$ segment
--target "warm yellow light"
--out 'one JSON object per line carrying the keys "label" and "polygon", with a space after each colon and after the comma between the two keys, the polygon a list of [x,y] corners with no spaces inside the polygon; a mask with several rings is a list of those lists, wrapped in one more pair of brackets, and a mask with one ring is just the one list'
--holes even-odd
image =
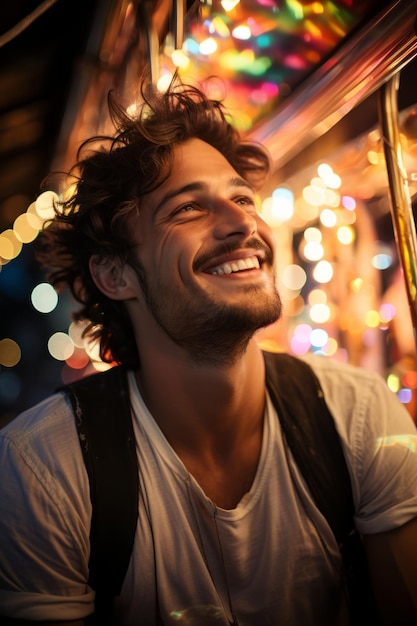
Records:
{"label": "warm yellow light", "polygon": [[71,323],[68,330],[68,334],[76,347],[80,348],[84,348],[85,342],[83,337],[83,333],[88,323],[84,321],[77,321]]}
{"label": "warm yellow light", "polygon": [[36,210],[36,202],[32,202],[27,209],[26,214],[28,222],[32,228],[39,231],[42,227],[43,223],[43,219],[39,216]]}
{"label": "warm yellow light", "polygon": [[36,210],[37,214],[44,220],[52,219],[56,213],[54,208],[59,199],[58,195],[54,192],[49,190],[44,192],[37,198],[35,202]]}
{"label": "warm yellow light", "polygon": [[298,0],[287,0],[288,9],[291,11],[295,19],[300,20],[304,18],[304,10],[303,5],[298,2]]}
{"label": "warm yellow light", "polygon": [[372,328],[376,328],[379,326],[380,322],[380,317],[378,311],[372,310],[370,310],[366,313],[365,318],[365,322],[367,326]]}
{"label": "warm yellow light", "polygon": [[48,348],[49,352],[53,358],[60,361],[64,361],[72,355],[74,351],[74,345],[72,341],[69,336],[65,333],[61,332],[57,332],[52,335],[48,341]]}
{"label": "warm yellow light", "polygon": [[341,185],[341,178],[335,173],[330,165],[326,163],[323,163],[319,165],[317,170],[320,177],[324,182],[327,187],[331,189],[338,189]]}
{"label": "warm yellow light", "polygon": [[13,230],[17,238],[23,243],[29,243],[33,241],[37,236],[39,232],[39,229],[33,227],[32,220],[30,216],[26,213],[24,213],[17,217],[13,225]]}
{"label": "warm yellow light", "polygon": [[351,281],[350,286],[351,290],[355,293],[359,293],[363,287],[364,286],[364,282],[363,278],[359,277],[357,277]]}
{"label": "warm yellow light", "polygon": [[100,343],[96,340],[94,341],[90,340],[86,340],[84,346],[86,352],[92,361],[97,362],[101,361],[100,356]]}
{"label": "warm yellow light", "polygon": [[338,228],[337,233],[337,237],[338,241],[344,245],[348,245],[352,244],[355,238],[355,234],[354,229],[349,226],[342,226]]}
{"label": "warm yellow light", "polygon": [[323,3],[315,1],[317,2],[313,2],[313,3],[311,6],[312,11],[316,14],[322,14],[324,11]]}
{"label": "warm yellow light", "polygon": [[251,31],[248,25],[243,25],[243,24],[238,26],[232,30],[232,36],[240,40],[245,40],[250,39],[251,35]]}
{"label": "warm yellow light", "polygon": [[282,273],[282,282],[287,289],[294,291],[301,290],[305,283],[307,278],[306,273],[302,267],[295,264],[291,264],[284,269]]}
{"label": "warm yellow light", "polygon": [[328,321],[330,317],[330,309],[327,305],[323,304],[317,304],[312,306],[311,307],[309,313],[311,320],[316,323],[324,323]]}
{"label": "warm yellow light", "polygon": [[313,177],[310,182],[310,185],[319,189],[326,190],[326,185],[324,181],[319,177]]}
{"label": "warm yellow light", "polygon": [[333,268],[330,262],[325,260],[321,260],[316,266],[313,271],[313,276],[316,281],[320,283],[327,283],[332,279],[333,275]]}
{"label": "warm yellow light", "polygon": [[325,190],[318,187],[318,186],[309,185],[303,188],[302,194],[305,200],[310,204],[314,206],[319,206],[325,203]]}
{"label": "warm yellow light", "polygon": [[324,251],[323,247],[320,243],[316,242],[307,242],[304,247],[303,251],[304,257],[310,261],[317,261],[323,257]]}
{"label": "warm yellow light", "polygon": [[387,384],[389,388],[392,392],[396,393],[399,391],[400,387],[400,381],[398,376],[394,374],[389,374],[387,377]]}
{"label": "warm yellow light", "polygon": [[305,230],[304,235],[304,239],[308,242],[313,242],[320,243],[322,240],[322,235],[321,231],[317,228],[313,227],[310,227]]}
{"label": "warm yellow light", "polygon": [[319,304],[326,304],[327,302],[327,296],[325,292],[321,289],[313,289],[308,295],[308,301],[310,305]]}
{"label": "warm yellow light", "polygon": [[18,344],[13,340],[9,338],[4,339],[0,340],[0,365],[7,367],[13,367],[18,364],[21,358],[21,350]]}
{"label": "warm yellow light", "polygon": [[15,258],[20,254],[22,247],[22,242],[16,236],[15,232],[11,229],[6,229],[0,236],[0,256],[4,259],[9,261]]}
{"label": "warm yellow light", "polygon": [[336,214],[333,210],[329,209],[324,209],[320,214],[320,222],[325,226],[329,228],[331,228],[335,226],[337,222],[337,218]]}
{"label": "warm yellow light", "polygon": [[241,52],[239,56],[242,63],[243,64],[249,64],[254,62],[256,57],[254,51],[249,48],[247,48]]}
{"label": "warm yellow light", "polygon": [[190,59],[189,58],[182,50],[177,49],[175,50],[174,50],[171,56],[172,61],[176,67],[183,69],[187,68],[190,63]]}
{"label": "warm yellow light", "polygon": [[327,163],[322,163],[318,166],[317,171],[319,175],[322,179],[324,181],[326,181],[326,178],[333,175],[333,168]]}
{"label": "warm yellow light", "polygon": [[209,37],[200,43],[199,49],[201,54],[206,55],[206,56],[214,53],[217,49],[217,43],[215,39],[211,37]]}
{"label": "warm yellow light", "polygon": [[369,152],[368,150],[367,156],[368,162],[372,165],[378,165],[380,160],[380,157],[378,153],[374,151],[370,150]]}
{"label": "warm yellow light", "polygon": [[338,342],[333,338],[329,338],[329,339],[326,345],[322,349],[323,353],[327,356],[331,356],[335,355],[338,349]]}
{"label": "warm yellow light", "polygon": [[337,189],[341,187],[341,185],[342,181],[340,176],[334,173],[333,175],[326,180],[326,185],[331,189]]}
{"label": "warm yellow light", "polygon": [[222,6],[225,11],[228,12],[234,9],[240,2],[240,0],[222,0],[221,3]]}
{"label": "warm yellow light", "polygon": [[211,22],[209,29],[210,33],[215,33],[222,38],[226,38],[226,37],[230,36],[230,31],[227,25],[220,16],[215,16]]}
{"label": "warm yellow light", "polygon": [[340,202],[340,193],[332,189],[326,189],[325,194],[325,204],[331,207],[335,208],[339,206]]}
{"label": "warm yellow light", "polygon": [[174,75],[169,72],[167,72],[160,76],[158,80],[157,81],[157,88],[159,92],[164,93],[168,88],[172,81],[173,76]]}

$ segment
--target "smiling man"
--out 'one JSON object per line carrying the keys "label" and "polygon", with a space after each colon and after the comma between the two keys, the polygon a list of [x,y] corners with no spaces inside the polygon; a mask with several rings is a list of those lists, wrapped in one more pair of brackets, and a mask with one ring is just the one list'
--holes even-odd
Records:
{"label": "smiling man", "polygon": [[[117,284],[117,295],[112,290],[107,296],[125,300],[133,323],[139,354],[153,355],[161,341],[165,347],[167,337],[172,340],[171,349],[184,349],[193,362],[233,363],[247,345],[256,330],[275,321],[280,315],[280,300],[275,285],[272,232],[257,211],[254,189],[234,169],[216,148],[197,138],[191,138],[172,149],[172,175],[155,190],[143,197],[138,215],[131,220],[130,230],[136,254],[131,264],[135,272],[124,269],[136,291],[132,299]],[[103,292],[113,269],[110,265],[100,266],[100,258],[93,258],[92,273]]]}
{"label": "smiling man", "polygon": [[[262,148],[245,142],[227,121],[220,102],[210,100],[196,88],[173,84],[165,94],[147,92],[140,115],[133,120],[111,101],[116,134],[92,151],[93,140],[86,143],[74,170],[75,190],[58,205],[55,218],[43,234],[42,263],[51,269],[50,279],[56,287],[68,286],[81,305],[74,318],[88,321],[87,334],[99,340],[103,361],[120,364],[128,383],[128,403],[139,473],[137,520],[132,550],[120,593],[101,622],[118,626],[176,624],[255,626],[262,624],[300,626],[343,626],[357,619],[350,608],[338,542],[293,457],[280,426],[280,416],[267,388],[265,358],[255,339],[255,332],[279,319],[282,311],[275,277],[275,245],[271,229],[258,213],[256,193],[269,171],[269,160]],[[0,614],[4,624],[84,624],[94,611],[94,586],[89,573],[90,537],[94,515],[87,472],[77,432],[83,417],[79,404],[73,408],[66,394],[60,391],[24,413],[0,432]],[[408,413],[377,375],[317,358],[308,359],[331,410],[352,485],[355,525],[364,542],[379,616],[367,624],[412,625],[417,624],[417,432]],[[117,428],[123,403],[122,393],[113,388],[121,407],[110,416]],[[376,442],[397,440],[399,445],[383,446]],[[297,383],[303,394],[304,378]],[[113,440],[105,442],[111,452]]]}

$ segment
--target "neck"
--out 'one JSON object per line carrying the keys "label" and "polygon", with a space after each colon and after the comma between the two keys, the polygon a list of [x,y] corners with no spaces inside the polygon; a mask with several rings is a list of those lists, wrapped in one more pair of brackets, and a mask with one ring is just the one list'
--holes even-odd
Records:
{"label": "neck", "polygon": [[263,415],[265,389],[264,388],[264,367],[262,353],[253,338],[243,353],[226,363],[208,364],[207,359],[199,363],[187,355],[149,350],[148,354],[141,352],[141,360],[143,364],[137,375],[138,385],[145,402],[156,421],[173,447],[190,447],[194,450],[199,446],[206,449],[211,445],[218,451],[224,446],[230,445],[258,424]]}
{"label": "neck", "polygon": [[176,346],[163,346],[158,342],[147,341],[147,350],[143,344],[140,353],[142,365],[137,377],[139,388],[146,404],[171,446],[210,499],[222,508],[234,508],[251,486],[255,475],[261,451],[265,397],[264,362],[261,350],[252,337],[244,351],[225,362],[212,364],[208,359],[198,362],[187,352]]}

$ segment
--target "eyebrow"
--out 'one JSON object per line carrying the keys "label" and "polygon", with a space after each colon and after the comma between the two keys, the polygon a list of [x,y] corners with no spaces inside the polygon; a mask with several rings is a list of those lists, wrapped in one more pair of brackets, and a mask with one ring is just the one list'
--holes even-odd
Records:
{"label": "eyebrow", "polygon": [[[209,187],[207,183],[202,181],[194,181],[194,182],[184,185],[165,194],[154,210],[155,214],[170,200],[182,194],[197,191],[207,191]],[[253,192],[252,186],[244,179],[240,177],[233,177],[226,182],[227,187],[232,187],[245,188]]]}

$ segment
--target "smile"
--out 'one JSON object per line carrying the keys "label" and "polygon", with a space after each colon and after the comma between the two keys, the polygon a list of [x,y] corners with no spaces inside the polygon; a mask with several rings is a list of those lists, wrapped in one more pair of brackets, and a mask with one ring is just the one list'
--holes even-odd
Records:
{"label": "smile", "polygon": [[239,259],[232,262],[227,262],[220,265],[210,272],[213,275],[221,275],[234,273],[242,271],[255,269],[259,269],[260,267],[259,259],[255,256],[245,259]]}

